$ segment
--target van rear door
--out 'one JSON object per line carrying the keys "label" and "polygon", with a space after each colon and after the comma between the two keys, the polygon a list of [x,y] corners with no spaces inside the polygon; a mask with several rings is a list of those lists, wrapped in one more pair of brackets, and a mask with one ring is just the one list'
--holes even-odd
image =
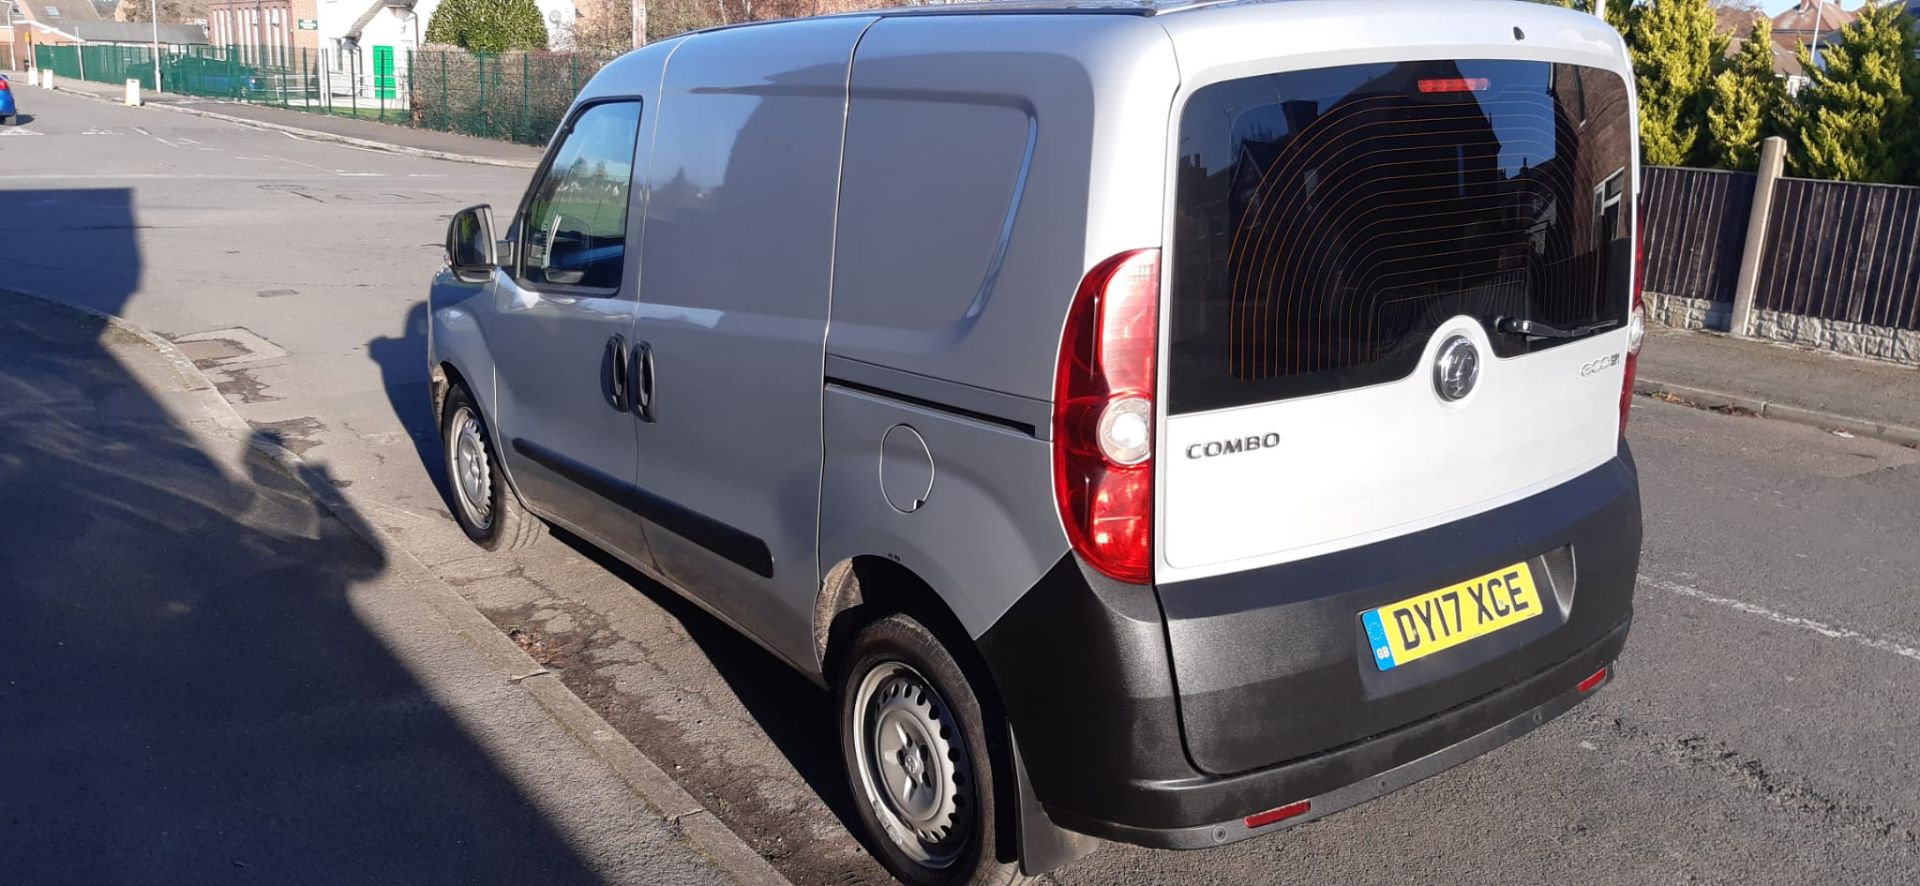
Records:
{"label": "van rear door", "polygon": [[[1314,756],[1363,741],[1407,734],[1402,728],[1512,688],[1600,645],[1629,620],[1640,533],[1636,475],[1619,442],[1634,270],[1635,111],[1624,44],[1599,18],[1538,4],[1495,0],[1352,0],[1340,3],[1231,4],[1157,17],[1173,39],[1184,82],[1171,108],[1156,488],[1154,580],[1167,628],[1188,756],[1206,773],[1233,773]],[[1411,633],[1406,618],[1433,618]]]}
{"label": "van rear door", "polygon": [[1629,87],[1614,70],[1548,61],[1453,58],[1369,63],[1245,76],[1200,87],[1177,109],[1178,142],[1171,258],[1161,528],[1163,577],[1196,577],[1309,558],[1443,524],[1558,485],[1616,457],[1632,271],[1633,135]]}

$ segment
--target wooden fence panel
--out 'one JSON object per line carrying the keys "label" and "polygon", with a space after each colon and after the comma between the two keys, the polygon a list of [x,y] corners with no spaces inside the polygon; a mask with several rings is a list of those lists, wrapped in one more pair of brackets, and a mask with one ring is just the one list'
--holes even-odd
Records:
{"label": "wooden fence panel", "polygon": [[1642,222],[1645,226],[1645,286],[1648,292],[1732,303],[1756,181],[1753,173],[1652,166],[1645,168],[1641,198]]}
{"label": "wooden fence panel", "polygon": [[1778,183],[1755,302],[1756,308],[1884,327],[1920,329],[1920,188],[1783,178]]}

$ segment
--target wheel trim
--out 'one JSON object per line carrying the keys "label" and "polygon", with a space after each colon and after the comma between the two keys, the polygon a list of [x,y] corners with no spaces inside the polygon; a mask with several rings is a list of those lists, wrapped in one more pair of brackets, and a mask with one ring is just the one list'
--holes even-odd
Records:
{"label": "wheel trim", "polygon": [[484,431],[476,413],[468,406],[462,405],[456,411],[449,423],[446,444],[446,469],[456,502],[464,518],[477,529],[484,531],[490,528],[493,520],[492,479]]}
{"label": "wheel trim", "polygon": [[920,673],[902,662],[883,662],[870,669],[860,682],[851,714],[858,775],[867,799],[887,839],[912,860],[930,869],[945,869],[958,861],[972,834],[976,806],[970,756],[959,724],[954,721],[949,705]]}

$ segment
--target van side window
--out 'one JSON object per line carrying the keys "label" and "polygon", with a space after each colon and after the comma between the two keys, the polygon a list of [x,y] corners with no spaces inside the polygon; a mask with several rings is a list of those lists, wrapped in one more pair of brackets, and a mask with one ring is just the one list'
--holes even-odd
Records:
{"label": "van side window", "polygon": [[641,105],[635,100],[590,105],[576,117],[532,193],[520,228],[523,245],[519,278],[532,285],[558,285],[610,290],[619,288],[623,268],[630,186]]}

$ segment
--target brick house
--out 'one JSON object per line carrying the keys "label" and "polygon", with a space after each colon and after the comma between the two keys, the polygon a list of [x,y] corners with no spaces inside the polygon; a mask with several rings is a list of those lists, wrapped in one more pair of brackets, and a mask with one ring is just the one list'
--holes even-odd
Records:
{"label": "brick house", "polygon": [[321,45],[318,36],[319,0],[212,0],[207,7],[209,39],[215,46],[236,46],[242,58],[257,64],[297,65],[304,49],[310,57]]}
{"label": "brick house", "polygon": [[31,65],[32,46],[75,44],[84,42],[72,29],[77,22],[101,22],[102,17],[91,0],[0,0],[0,8],[5,10],[6,25],[0,32],[0,54],[5,54],[6,67],[23,71]]}
{"label": "brick house", "polygon": [[1840,33],[1857,19],[1857,12],[1843,9],[1840,0],[1830,0],[1823,4],[1818,0],[1800,0],[1797,4],[1772,19],[1774,41],[1782,49],[1791,54],[1801,43],[1811,46],[1817,41],[1823,44],[1839,38]]}

